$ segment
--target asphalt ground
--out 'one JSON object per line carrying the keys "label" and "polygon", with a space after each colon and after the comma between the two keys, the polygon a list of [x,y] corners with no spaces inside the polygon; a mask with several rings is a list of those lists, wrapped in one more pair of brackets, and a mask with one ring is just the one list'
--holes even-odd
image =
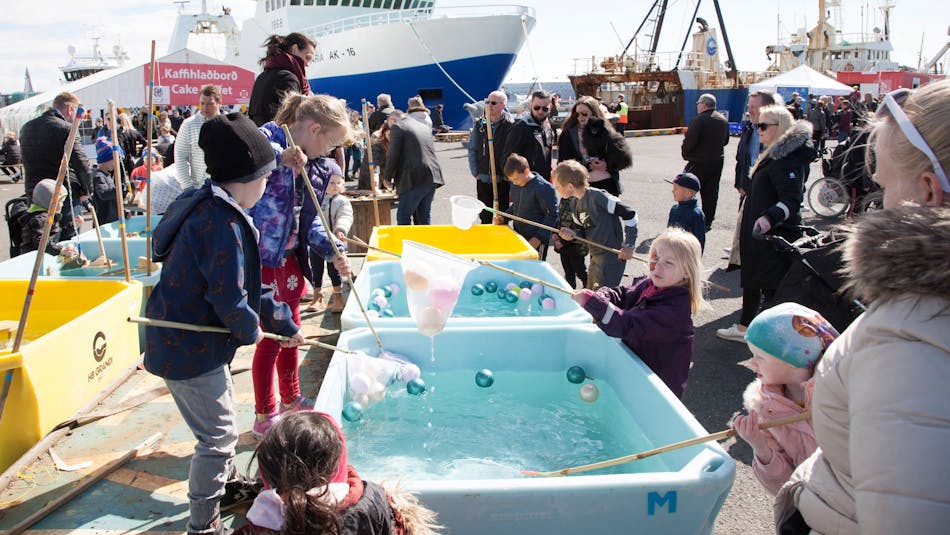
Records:
{"label": "asphalt ground", "polygon": [[[717,215],[712,231],[707,234],[704,264],[706,278],[730,290],[710,289],[707,296],[710,307],[693,317],[696,330],[693,363],[683,402],[707,430],[714,432],[728,428],[733,417],[742,410],[742,392],[755,375],[739,363],[752,356],[744,344],[721,340],[715,336],[715,329],[729,326],[738,320],[741,300],[737,271],[726,273],[723,249],[731,245],[738,207],[738,197],[732,186],[737,138],[733,138],[727,148]],[[669,210],[673,203],[670,184],[663,182],[682,170],[684,163],[679,154],[683,135],[627,138],[634,155],[634,166],[620,174],[624,192],[621,197],[636,208],[639,218],[638,253],[646,255],[650,241],[664,229]],[[755,479],[751,469],[752,451],[742,440],[731,439],[721,443],[723,447],[737,462],[737,470],[734,486],[716,522],[716,534],[764,534],[773,532],[771,498]],[[435,144],[446,184],[436,192],[432,218],[434,224],[452,224],[449,196],[459,194],[475,196],[475,183],[468,171],[466,151],[459,142]],[[6,176],[0,175],[0,203],[23,193],[23,183],[12,184]],[[644,263],[628,261],[624,280],[647,273]],[[0,232],[0,261],[9,258],[9,236],[6,230]],[[547,261],[561,272],[559,259],[552,249]],[[811,176],[820,176],[820,168],[816,162]]]}

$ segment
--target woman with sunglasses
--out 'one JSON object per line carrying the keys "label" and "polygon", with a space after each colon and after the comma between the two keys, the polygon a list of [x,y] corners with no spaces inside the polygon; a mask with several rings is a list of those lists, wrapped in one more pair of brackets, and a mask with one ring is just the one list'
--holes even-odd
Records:
{"label": "woman with sunglasses", "polygon": [[574,160],[583,164],[588,170],[590,178],[590,187],[602,189],[615,196],[619,196],[621,192],[619,176],[620,170],[632,164],[632,157],[623,137],[617,133],[606,118],[598,102],[590,96],[583,96],[578,98],[563,126],[558,141],[558,156],[559,162]]}
{"label": "woman with sunglasses", "polygon": [[950,81],[940,81],[913,91],[899,90],[886,96],[874,118],[871,137],[877,164],[874,178],[885,190],[884,210],[863,215],[845,246],[845,269],[854,291],[870,307],[829,348],[816,368],[812,418],[819,450],[799,466],[776,497],[776,525],[780,533],[818,532],[825,533],[945,533],[950,522],[950,463],[945,459],[950,442],[950,396],[946,395],[950,377],[950,270],[946,268],[950,252],[950,184],[946,178],[950,163]]}
{"label": "woman with sunglasses", "polygon": [[758,313],[764,300],[768,304],[792,262],[787,255],[777,254],[771,243],[755,238],[760,234],[770,234],[783,237],[791,242],[802,236],[797,227],[801,222],[800,210],[802,201],[804,178],[810,165],[818,156],[812,144],[812,124],[806,120],[795,121],[789,111],[782,105],[772,105],[760,108],[758,128],[761,144],[767,148],[753,165],[750,184],[739,224],[739,237],[741,269],[740,280],[743,289],[741,318],[738,323],[728,328],[717,330],[717,337],[744,343],[745,329]]}

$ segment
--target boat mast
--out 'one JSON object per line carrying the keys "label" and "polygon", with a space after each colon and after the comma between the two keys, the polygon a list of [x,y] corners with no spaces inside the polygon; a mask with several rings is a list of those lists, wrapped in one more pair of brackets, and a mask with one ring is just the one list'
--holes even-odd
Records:
{"label": "boat mast", "polygon": [[727,72],[727,76],[732,78],[737,87],[738,85],[738,72],[733,54],[731,48],[721,10],[718,0],[713,0],[716,11],[720,29],[722,33],[722,37],[725,45],[728,59],[726,66],[728,70]]}

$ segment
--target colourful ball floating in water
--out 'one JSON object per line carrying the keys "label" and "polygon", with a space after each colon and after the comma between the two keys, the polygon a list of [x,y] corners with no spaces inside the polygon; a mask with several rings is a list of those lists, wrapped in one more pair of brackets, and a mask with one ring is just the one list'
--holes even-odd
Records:
{"label": "colourful ball floating in water", "polygon": [[401,288],[399,284],[395,283],[391,283],[386,287],[390,290],[391,294],[398,294],[401,290]]}
{"label": "colourful ball floating in water", "polygon": [[493,372],[488,369],[482,369],[477,371],[475,378],[475,381],[478,386],[483,388],[487,388],[492,386],[494,382]]}
{"label": "colourful ball floating in water", "polygon": [[506,284],[505,287],[507,290],[513,290],[519,287],[518,286],[518,285],[513,282],[510,282]]}
{"label": "colourful ball floating in water", "polygon": [[591,383],[584,383],[580,389],[579,394],[582,400],[586,402],[591,403],[595,402],[599,397],[599,390],[595,384]]}
{"label": "colourful ball floating in water", "polygon": [[379,313],[380,316],[388,318],[392,318],[395,317],[395,314],[391,309],[387,308]]}
{"label": "colourful ball floating in water", "polygon": [[496,294],[498,298],[503,300],[506,299],[507,293],[508,295],[508,290],[505,288],[498,288]]}
{"label": "colourful ball floating in water", "polygon": [[363,406],[359,402],[351,401],[346,404],[343,409],[342,414],[344,418],[348,421],[353,422],[359,421],[361,418],[364,410]]}
{"label": "colourful ball floating in water", "polygon": [[521,288],[518,294],[519,299],[523,301],[528,301],[532,296],[531,290],[528,288]]}
{"label": "colourful ball floating in water", "polygon": [[471,288],[471,293],[476,296],[480,296],[484,294],[486,290],[484,286],[480,284],[474,284]]}
{"label": "colourful ball floating in water", "polygon": [[393,295],[393,293],[392,289],[387,286],[385,286],[380,288],[383,292],[384,297],[389,298]]}
{"label": "colourful ball floating in water", "polygon": [[536,283],[531,286],[531,291],[532,295],[541,295],[543,292],[543,286],[540,284]]}
{"label": "colourful ball floating in water", "polygon": [[517,293],[513,290],[507,290],[505,296],[504,296],[507,302],[511,303],[515,303],[517,302],[519,298],[519,294]]}
{"label": "colourful ball floating in water", "polygon": [[547,294],[543,294],[543,293],[538,297],[537,302],[539,305],[543,305],[543,301],[548,298],[550,298],[551,297]]}
{"label": "colourful ball floating in water", "polygon": [[367,304],[367,310],[378,312],[382,309],[380,307],[374,300]]}
{"label": "colourful ball floating in water", "polygon": [[556,308],[556,303],[554,299],[550,297],[546,297],[548,298],[543,299],[541,303],[542,309],[547,310],[552,310]]}
{"label": "colourful ball floating in water", "polygon": [[582,367],[578,366],[571,366],[567,371],[566,375],[569,382],[574,384],[578,384],[583,383],[586,378],[586,372]]}
{"label": "colourful ball floating in water", "polygon": [[371,295],[374,299],[377,296],[385,296],[385,291],[381,288],[376,288],[371,291]]}
{"label": "colourful ball floating in water", "polygon": [[387,299],[384,295],[376,295],[372,301],[378,306],[380,310],[388,308],[389,303]]}
{"label": "colourful ball floating in water", "polygon": [[497,283],[493,281],[487,281],[484,286],[485,290],[489,293],[495,293],[498,289]]}
{"label": "colourful ball floating in water", "polygon": [[407,390],[409,394],[416,396],[420,395],[426,391],[426,387],[425,383],[422,379],[417,377],[407,382]]}
{"label": "colourful ball floating in water", "polygon": [[532,286],[532,282],[528,281],[521,281],[523,282],[519,283],[519,287],[523,289],[530,289]]}

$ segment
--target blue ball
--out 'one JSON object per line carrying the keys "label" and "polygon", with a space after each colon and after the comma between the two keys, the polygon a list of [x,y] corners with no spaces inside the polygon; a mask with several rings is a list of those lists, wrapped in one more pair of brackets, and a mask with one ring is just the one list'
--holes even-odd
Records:
{"label": "blue ball", "polygon": [[483,388],[487,388],[492,386],[494,381],[493,372],[488,369],[482,369],[477,372],[475,377],[475,381],[478,386]]}
{"label": "blue ball", "polygon": [[508,290],[504,296],[508,303],[516,303],[519,299],[519,294],[517,293],[513,290]]}
{"label": "blue ball", "polygon": [[522,281],[519,285],[520,288],[525,288],[529,289],[532,287],[533,283],[529,281]]}
{"label": "blue ball", "polygon": [[483,285],[479,284],[474,284],[471,288],[471,293],[476,296],[480,296],[484,294],[486,290],[486,289]]}
{"label": "blue ball", "polygon": [[385,296],[386,292],[381,288],[376,288],[371,291],[371,297],[381,296]]}
{"label": "blue ball", "polygon": [[507,299],[507,295],[510,291],[503,287],[498,289],[496,294],[499,299],[503,300]]}
{"label": "blue ball", "polygon": [[364,408],[360,403],[353,401],[346,403],[343,409],[342,414],[344,418],[348,421],[352,422],[359,421],[362,416]]}
{"label": "blue ball", "polygon": [[376,303],[371,301],[367,306],[368,311],[369,310],[373,310],[377,312],[381,311],[380,307]]}
{"label": "blue ball", "polygon": [[582,367],[578,366],[571,366],[567,371],[566,375],[569,382],[575,384],[579,384],[583,382],[586,378],[586,372]]}
{"label": "blue ball", "polygon": [[380,311],[380,316],[388,318],[391,318],[395,317],[395,313],[389,308]]}
{"label": "blue ball", "polygon": [[485,283],[484,287],[486,291],[490,293],[494,293],[498,290],[498,286],[496,282],[492,281],[489,281]]}
{"label": "blue ball", "polygon": [[424,381],[420,378],[414,378],[408,382],[406,387],[409,394],[416,396],[420,395],[426,391],[426,386]]}
{"label": "blue ball", "polygon": [[385,286],[380,288],[383,292],[384,296],[388,299],[392,296],[392,290],[387,286]]}
{"label": "blue ball", "polygon": [[539,296],[537,302],[539,306],[543,305],[543,301],[548,298],[550,298],[551,297],[547,294],[543,294]]}

